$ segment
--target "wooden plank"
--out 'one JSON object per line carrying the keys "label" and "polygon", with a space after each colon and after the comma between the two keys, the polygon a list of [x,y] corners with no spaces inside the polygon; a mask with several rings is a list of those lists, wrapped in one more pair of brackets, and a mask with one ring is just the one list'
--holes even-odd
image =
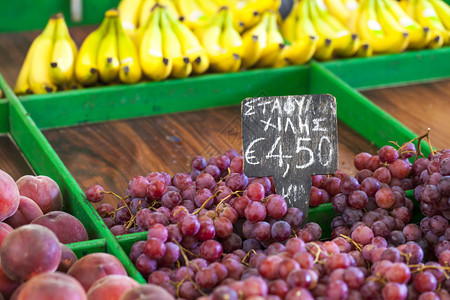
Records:
{"label": "wooden plank", "polygon": [[361,92],[368,98],[387,112],[392,115],[418,135],[425,133],[427,128],[431,128],[431,141],[433,146],[437,149],[450,148],[450,132],[448,128],[448,120],[450,113],[450,79],[446,81],[400,87],[388,88]]}
{"label": "wooden plank", "polygon": [[21,176],[26,175],[33,175],[35,174],[28,163],[22,155],[20,151],[12,140],[9,136],[0,136],[0,169],[8,173],[14,180],[18,180]]}
{"label": "wooden plank", "polygon": [[[83,190],[94,184],[100,184],[106,189],[125,195],[128,182],[133,176],[144,175],[152,171],[165,171],[172,175],[178,172],[188,172],[190,161],[194,156],[201,155],[208,157],[220,154],[230,148],[242,149],[241,132],[240,106],[203,110],[195,112],[182,113],[119,121],[67,128],[47,130],[43,133]],[[348,127],[339,122],[338,131],[340,168],[350,173],[354,173],[353,160],[354,155],[362,151],[376,153],[376,148]]]}

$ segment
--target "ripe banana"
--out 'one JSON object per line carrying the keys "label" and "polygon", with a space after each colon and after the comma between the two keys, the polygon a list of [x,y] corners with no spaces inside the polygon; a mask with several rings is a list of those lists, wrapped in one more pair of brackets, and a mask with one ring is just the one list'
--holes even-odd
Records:
{"label": "ripe banana", "polygon": [[270,10],[277,11],[281,4],[281,0],[238,0],[232,7],[232,11],[236,17],[235,22],[235,27],[241,32],[246,29],[252,28],[254,26],[261,20],[262,16],[266,11]]}
{"label": "ripe banana", "polygon": [[428,48],[433,49],[440,48],[443,46],[444,42],[444,40],[442,34],[438,31],[432,31],[431,34],[431,40],[427,46]]}
{"label": "ripe banana", "polygon": [[431,31],[438,31],[442,37],[444,45],[450,44],[450,33],[444,26],[435,9],[431,3],[426,0],[416,0],[415,7],[414,6],[415,12],[416,20],[423,26],[429,27]]}
{"label": "ripe banana", "polygon": [[152,11],[152,9],[157,3],[162,6],[163,6],[167,7],[165,8],[170,11],[174,18],[179,18],[179,14],[177,9],[173,1],[171,0],[140,0],[143,1],[140,12],[138,26],[141,27],[145,26],[149,18]]}
{"label": "ripe banana", "polygon": [[187,26],[176,19],[169,13],[167,15],[169,19],[172,29],[176,35],[180,43],[183,55],[189,57],[191,62],[194,74],[201,74],[207,71],[209,67],[209,58],[207,53],[195,35]]}
{"label": "ripe banana", "polygon": [[[372,47],[374,53],[398,52],[402,51],[407,47],[409,34],[402,28],[398,30],[390,24],[389,19],[383,13],[377,14],[375,0],[363,0],[360,6],[359,19],[356,27],[360,35],[361,39],[367,41]],[[378,16],[380,16],[380,21],[378,20]],[[394,17],[390,14],[391,19]],[[380,24],[383,22],[384,27]]]}
{"label": "ripe banana", "polygon": [[386,34],[386,40],[390,39],[395,42],[393,42],[390,47],[385,50],[386,53],[396,53],[404,51],[407,47],[409,42],[409,34],[405,29],[395,18],[386,7],[383,1],[377,0],[376,3],[376,15],[383,29]]}
{"label": "ripe banana", "polygon": [[278,28],[277,21],[277,15],[272,12],[267,12],[269,15],[269,22],[267,30],[267,45],[262,51],[259,61],[257,62],[256,67],[270,67],[274,65],[278,59],[281,53],[285,46],[283,38]]}
{"label": "ripe banana", "polygon": [[139,47],[139,57],[143,72],[150,79],[156,81],[160,81],[169,77],[172,70],[173,61],[163,55],[163,43],[160,25],[161,13],[161,7],[156,7],[153,11],[147,23],[147,27],[143,28],[143,33]]}
{"label": "ripe banana", "polygon": [[119,22],[117,10],[110,10],[105,13],[111,18],[108,28],[104,37],[100,43],[98,51],[97,61],[99,73],[100,78],[102,82],[106,83],[110,83],[116,80],[118,76],[120,63],[118,55],[117,34],[117,27],[116,23]]}
{"label": "ripe banana", "polygon": [[267,46],[267,33],[270,15],[269,13],[265,13],[262,18],[260,22],[254,27],[243,34],[242,39],[243,44],[242,59],[242,67],[249,68],[255,65],[260,58],[264,48]]}
{"label": "ripe banana", "polygon": [[301,65],[307,63],[313,56],[316,51],[317,44],[318,38],[314,36],[306,36],[299,39],[290,45],[286,47],[282,50],[281,54],[275,66],[292,65]]}
{"label": "ripe banana", "polygon": [[319,39],[316,50],[314,54],[314,58],[320,61],[327,61],[332,59],[333,58],[333,54],[335,49],[333,40],[328,38],[322,39],[324,38],[319,38]]}
{"label": "ripe banana", "polygon": [[300,2],[298,9],[298,17],[299,19],[295,27],[294,33],[295,39],[293,41],[312,36],[317,40],[319,39],[319,35],[315,28],[313,23],[310,17],[309,10],[310,12],[310,1],[304,1]]}
{"label": "ripe banana", "polygon": [[176,35],[172,29],[165,9],[162,9],[161,14],[161,26],[163,45],[163,50],[164,56],[173,61],[173,65],[172,69],[171,76],[175,78],[183,78],[187,77],[191,74],[192,70],[192,65],[188,56],[184,56],[182,52],[181,46]]}
{"label": "ripe banana", "polygon": [[356,56],[359,57],[369,57],[373,55],[373,50],[369,43],[365,42],[362,42],[360,45],[360,47],[356,53]]}
{"label": "ripe banana", "polygon": [[53,50],[51,56],[50,68],[49,73],[50,77],[55,84],[61,86],[69,84],[71,82],[74,75],[74,64],[77,53],[77,49],[75,44],[71,37],[63,16],[62,14],[57,14],[56,25],[55,40]]}
{"label": "ripe banana", "polygon": [[350,17],[357,9],[359,5],[357,1],[349,1],[345,3],[341,0],[324,0],[327,7],[332,15],[338,19],[342,24],[347,24],[348,21]]}
{"label": "ripe banana", "polygon": [[306,2],[304,1],[299,2],[294,0],[293,5],[293,6],[289,14],[281,24],[281,31],[284,37],[288,42],[292,42],[296,39],[295,32],[296,25],[299,21],[298,19],[299,9],[300,3]]}
{"label": "ripe banana", "polygon": [[132,40],[126,33],[123,27],[121,22],[116,22],[117,38],[117,44],[119,63],[119,78],[121,82],[126,83],[134,83],[139,81],[142,76],[142,72],[136,48]]}
{"label": "ripe banana", "polygon": [[195,0],[174,0],[179,12],[181,17],[183,17],[183,21],[189,28],[193,29],[200,26],[204,25],[207,21],[208,17],[202,9]]}
{"label": "ripe banana", "polygon": [[51,57],[54,41],[54,37],[56,29],[57,18],[56,16],[52,16],[41,34],[35,40],[36,45],[32,52],[31,63],[28,81],[31,91],[36,94],[40,94],[54,92],[57,90],[56,86],[53,84],[49,73]]}
{"label": "ripe banana", "polygon": [[142,0],[121,0],[118,6],[118,10],[120,14],[120,17],[123,29],[126,31],[135,31],[138,26],[139,17],[139,13],[141,10]]}
{"label": "ripe banana", "polygon": [[429,27],[422,27],[407,14],[400,6],[395,0],[383,0],[385,6],[400,24],[403,27],[408,31],[410,37],[409,44],[408,48],[415,49],[420,49],[425,48],[432,38],[431,33]]}
{"label": "ripe banana", "polygon": [[98,72],[97,56],[99,48],[100,43],[105,35],[110,23],[110,19],[105,13],[105,17],[103,21],[100,26],[85,39],[80,49],[76,59],[75,66],[75,74],[77,81],[84,85],[92,85],[98,82],[99,77]]}
{"label": "ripe banana", "polygon": [[438,15],[445,28],[449,31],[450,31],[450,6],[442,0],[427,0],[431,3]]}
{"label": "ripe banana", "polygon": [[29,77],[30,69],[32,64],[33,54],[35,50],[38,43],[38,39],[36,38],[32,43],[27,53],[24,61],[21,68],[17,79],[15,84],[14,91],[17,95],[20,95],[31,94],[32,92],[30,88],[29,81]]}

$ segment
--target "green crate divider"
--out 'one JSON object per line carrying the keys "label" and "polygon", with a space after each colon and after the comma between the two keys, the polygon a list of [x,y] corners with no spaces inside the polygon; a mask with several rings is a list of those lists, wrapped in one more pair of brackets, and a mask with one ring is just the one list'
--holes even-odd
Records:
{"label": "green crate divider", "polygon": [[450,47],[446,47],[433,50],[408,51],[403,53],[387,55],[380,55],[367,58],[353,58],[338,60],[322,63],[322,65],[331,71],[354,88],[362,90],[384,87],[404,85],[406,84],[427,82],[442,79],[450,78]]}
{"label": "green crate divider", "polygon": [[3,89],[10,102],[10,110],[9,114],[10,132],[11,136],[14,140],[37,174],[46,175],[55,180],[58,184],[62,193],[64,201],[64,210],[72,214],[80,220],[85,226],[90,238],[104,238],[106,242],[106,246],[107,252],[114,255],[120,260],[131,277],[137,277],[137,271],[131,263],[127,256],[91,204],[86,200],[83,192],[75,180],[71,175],[49,143],[30,117],[10,87],[6,83],[3,77],[0,74],[0,85]]}
{"label": "green crate divider", "polygon": [[254,96],[268,96],[298,94],[306,94],[309,71],[309,66],[295,66],[278,69],[261,69],[229,74],[211,74],[183,79],[173,79],[161,82],[145,82],[132,85],[123,85],[89,88],[52,94],[24,96],[19,97],[24,106],[38,126],[42,129],[75,125],[112,120],[186,111],[238,104],[247,97]]}
{"label": "green crate divider", "polygon": [[[5,99],[0,99],[0,135],[8,133],[9,129],[8,117],[9,109],[9,105],[7,100]],[[0,88],[1,90],[1,86]]]}
{"label": "green crate divider", "polygon": [[102,252],[105,253],[107,252],[107,248],[105,239],[94,239],[96,240],[92,240],[74,243],[68,244],[66,244],[75,254],[78,258],[80,258],[89,254]]}
{"label": "green crate divider", "polygon": [[44,28],[48,20],[51,15],[59,12],[63,13],[69,26],[79,25],[96,24],[100,23],[103,18],[105,11],[116,6],[121,1],[117,0],[106,0],[82,1],[83,6],[82,21],[76,23],[71,21],[70,16],[70,1],[66,0],[50,0],[40,1],[16,0],[14,1],[0,1],[0,32],[12,32],[28,30],[40,30]]}

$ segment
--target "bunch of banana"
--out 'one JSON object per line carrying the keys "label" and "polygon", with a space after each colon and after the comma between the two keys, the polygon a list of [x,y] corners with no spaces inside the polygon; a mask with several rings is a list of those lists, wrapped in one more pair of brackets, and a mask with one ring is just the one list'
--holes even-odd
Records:
{"label": "bunch of banana", "polygon": [[277,16],[275,12],[271,11],[267,11],[263,16],[260,22],[255,26],[249,30],[245,31],[242,37],[243,44],[242,59],[242,67],[247,69],[254,66],[261,67],[270,67],[274,65],[284,47],[284,40],[278,28],[277,21]]}
{"label": "bunch of banana", "polygon": [[74,79],[74,63],[77,53],[77,48],[70,35],[66,24],[63,15],[59,13],[51,17],[43,31],[33,42],[29,49],[15,85],[14,92],[19,95],[32,93],[38,94],[54,92],[58,89],[64,89],[77,88],[78,86]]}
{"label": "bunch of banana", "polygon": [[[283,51],[288,54],[283,55],[287,62],[293,64],[299,64],[307,62],[310,58],[311,48],[316,49],[313,53],[314,57],[319,60],[327,60],[331,59],[335,56],[348,57],[355,55],[361,46],[361,42],[358,35],[353,33],[340,22],[327,8],[323,0],[303,0],[295,3],[293,9],[282,25],[282,31],[286,39],[293,44]],[[288,49],[294,47],[299,47],[302,49],[303,57],[295,57],[295,51]]]}
{"label": "bunch of banana", "polygon": [[137,38],[140,60],[145,75],[152,80],[158,81],[166,79],[170,76],[176,78],[184,78],[188,76],[192,73],[199,74],[206,72],[209,67],[209,58],[207,52],[192,31],[172,14],[168,8],[157,4],[153,8],[149,17],[145,25],[141,26]]}
{"label": "bunch of banana", "polygon": [[140,80],[142,76],[142,72],[139,61],[137,51],[132,41],[123,28],[119,16],[118,11],[114,9],[110,9],[105,13],[105,17],[100,26],[85,39],[81,47],[75,63],[75,71],[76,79],[83,85],[94,85],[100,81],[104,83],[112,83],[118,81],[125,83],[134,83]]}
{"label": "bunch of banana", "polygon": [[427,45],[430,48],[438,48],[450,44],[450,6],[442,0],[400,0],[400,5],[408,15],[412,18],[424,28],[428,28],[430,32],[430,39]]}
{"label": "bunch of banana", "polygon": [[238,31],[234,28],[233,21],[233,12],[227,7],[221,7],[218,12],[207,25],[197,28],[194,32],[205,49],[210,61],[210,67],[212,71],[219,72],[236,72],[241,68],[243,45],[242,39]]}

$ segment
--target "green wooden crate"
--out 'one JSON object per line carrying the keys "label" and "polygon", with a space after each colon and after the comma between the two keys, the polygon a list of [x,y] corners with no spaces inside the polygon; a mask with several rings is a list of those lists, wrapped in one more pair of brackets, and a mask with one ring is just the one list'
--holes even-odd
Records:
{"label": "green wooden crate", "polygon": [[[313,61],[308,65],[276,69],[253,70],[230,74],[211,74],[183,79],[160,82],[145,82],[133,85],[123,85],[109,86],[41,95],[34,95],[17,97],[0,75],[0,85],[9,101],[0,100],[0,133],[9,133],[15,141],[37,174],[45,174],[55,179],[62,189],[67,209],[81,219],[87,227],[91,237],[97,240],[69,245],[81,256],[91,252],[106,251],[117,256],[125,266],[130,276],[144,284],[145,280],[135,269],[127,255],[134,242],[146,239],[146,233],[131,234],[115,238],[105,226],[97,213],[86,200],[83,192],[46,139],[40,130],[83,124],[177,112],[238,104],[246,97],[328,93],[336,97],[339,119],[378,147],[385,145],[391,140],[406,141],[415,137],[414,133],[362,95],[357,89],[404,84],[450,78],[450,47],[438,50],[423,50],[394,55],[376,56],[371,58],[339,60],[323,63]],[[330,203],[309,210],[309,220],[323,225],[325,237],[330,235],[330,223],[335,215]],[[439,62],[440,66],[435,73],[429,64]],[[429,150],[427,145],[423,143],[423,152],[427,154]],[[373,73],[373,77],[359,73],[369,71]],[[417,57],[425,58],[417,61]]]}

